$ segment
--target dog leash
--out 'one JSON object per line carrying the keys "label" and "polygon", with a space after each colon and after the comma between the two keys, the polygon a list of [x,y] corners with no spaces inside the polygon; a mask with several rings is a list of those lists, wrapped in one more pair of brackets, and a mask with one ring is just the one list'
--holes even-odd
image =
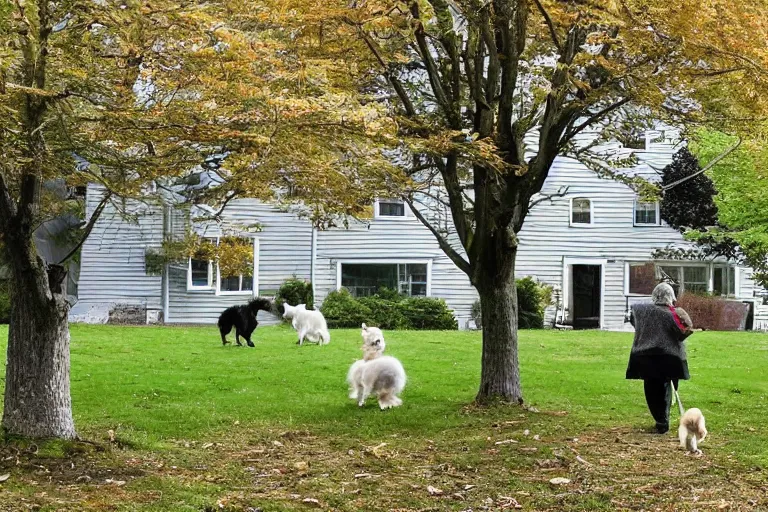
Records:
{"label": "dog leash", "polygon": [[671,384],[673,390],[672,405],[674,405],[675,401],[675,397],[677,402],[679,411],[681,416],[682,417],[684,413],[684,408],[682,403],[679,397],[678,391],[674,385],[674,384],[671,380],[670,382],[670,386]]}

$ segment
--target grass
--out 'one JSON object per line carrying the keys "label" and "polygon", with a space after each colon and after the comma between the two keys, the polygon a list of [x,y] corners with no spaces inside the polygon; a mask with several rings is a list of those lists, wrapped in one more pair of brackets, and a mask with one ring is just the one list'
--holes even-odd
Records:
{"label": "grass", "polygon": [[[687,342],[692,379],[680,386],[683,403],[704,409],[710,432],[703,458],[688,457],[676,447],[674,437],[647,434],[653,423],[645,407],[641,382],[623,380],[632,335],[626,333],[529,331],[521,333],[520,350],[523,387],[529,408],[502,406],[479,408],[471,405],[478,384],[481,338],[478,332],[386,332],[388,352],[402,360],[409,377],[402,408],[381,412],[372,401],[362,409],[346,398],[345,371],[359,355],[360,336],[357,330],[333,330],[330,346],[295,346],[293,332],[285,327],[259,328],[255,348],[220,346],[215,328],[72,326],[72,397],[78,431],[89,443],[11,441],[0,447],[0,474],[10,473],[9,480],[0,484],[0,510],[244,511],[266,510],[506,510],[521,506],[526,510],[768,510],[768,452],[763,448],[768,428],[768,336],[751,333],[698,333]],[[552,485],[552,477],[568,477],[570,484]],[[6,339],[6,329],[0,325],[0,339]]]}

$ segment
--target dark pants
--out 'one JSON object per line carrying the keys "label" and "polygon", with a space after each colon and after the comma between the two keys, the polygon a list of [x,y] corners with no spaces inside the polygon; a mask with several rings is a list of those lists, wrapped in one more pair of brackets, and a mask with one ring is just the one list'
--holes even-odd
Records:
{"label": "dark pants", "polygon": [[[644,382],[644,388],[647,404],[650,412],[656,422],[656,428],[659,433],[666,433],[669,429],[669,417],[673,391],[668,380],[646,379]],[[675,388],[678,388],[678,380],[673,378]]]}

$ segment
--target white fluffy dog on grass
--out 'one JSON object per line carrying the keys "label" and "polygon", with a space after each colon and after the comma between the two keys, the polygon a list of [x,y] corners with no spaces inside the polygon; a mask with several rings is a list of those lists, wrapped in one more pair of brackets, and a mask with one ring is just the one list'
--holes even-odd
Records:
{"label": "white fluffy dog on grass", "polygon": [[283,317],[292,320],[292,327],[298,332],[298,344],[302,345],[305,339],[323,345],[330,343],[330,335],[325,318],[320,311],[312,310],[307,310],[305,304],[300,304],[294,307],[285,302]]}
{"label": "white fluffy dog on grass", "polygon": [[403,391],[406,381],[406,375],[401,362],[392,356],[382,356],[385,346],[383,334],[379,328],[369,327],[362,323],[362,335],[364,342],[362,349],[364,358],[353,363],[348,372],[347,379],[350,389],[349,397],[357,401],[359,406],[363,406],[367,398],[372,394],[377,394],[379,405],[382,410],[401,405],[402,401],[397,395]]}

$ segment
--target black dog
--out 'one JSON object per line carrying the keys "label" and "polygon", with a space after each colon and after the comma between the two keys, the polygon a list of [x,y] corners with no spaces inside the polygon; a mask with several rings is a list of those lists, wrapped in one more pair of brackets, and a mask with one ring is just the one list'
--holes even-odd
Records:
{"label": "black dog", "polygon": [[218,326],[220,331],[222,342],[225,346],[228,342],[225,336],[230,333],[233,327],[235,328],[236,340],[238,346],[242,346],[239,338],[242,336],[250,347],[255,347],[251,339],[251,335],[258,325],[257,314],[259,310],[268,311],[272,311],[272,303],[268,299],[262,298],[255,298],[246,305],[234,306],[230,307],[223,311],[218,320]]}

